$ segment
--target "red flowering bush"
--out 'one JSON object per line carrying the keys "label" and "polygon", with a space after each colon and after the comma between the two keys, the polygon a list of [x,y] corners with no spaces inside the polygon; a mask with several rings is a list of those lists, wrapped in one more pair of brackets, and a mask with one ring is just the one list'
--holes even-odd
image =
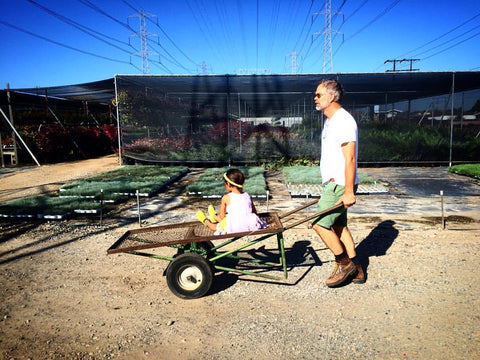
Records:
{"label": "red flowering bush", "polygon": [[[105,125],[101,127],[72,126],[68,127],[64,127],[59,124],[43,124],[39,126],[32,125],[20,127],[18,129],[20,135],[27,145],[38,161],[45,163],[95,157],[111,153],[116,146],[117,136],[117,127],[110,125]],[[31,158],[24,146],[17,140],[20,162],[31,162]],[[8,142],[12,143],[11,138]]]}
{"label": "red flowering bush", "polygon": [[73,146],[72,140],[64,128],[57,124],[53,124],[51,125],[41,125],[34,139],[36,146],[40,153],[38,156],[45,162],[53,162],[65,160],[66,156],[71,154]]}

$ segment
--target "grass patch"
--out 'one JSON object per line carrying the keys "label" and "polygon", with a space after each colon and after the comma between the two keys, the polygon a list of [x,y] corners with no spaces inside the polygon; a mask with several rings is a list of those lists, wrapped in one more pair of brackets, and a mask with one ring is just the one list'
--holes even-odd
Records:
{"label": "grass patch", "polygon": [[87,179],[89,181],[103,181],[114,180],[120,178],[127,177],[132,179],[139,178],[147,178],[160,176],[169,178],[173,178],[184,172],[188,171],[188,167],[184,166],[163,167],[158,165],[126,165],[126,166],[116,169],[105,172],[94,176]]}
{"label": "grass patch", "polygon": [[[285,180],[287,184],[299,184],[320,185],[323,183],[322,180],[319,166],[288,166],[282,168],[283,175]],[[372,178],[360,170],[358,171],[359,183],[362,184],[371,184],[375,183],[375,179]]]}
{"label": "grass patch", "polygon": [[480,164],[458,164],[460,165],[456,165],[449,167],[449,171],[453,173],[455,173],[467,176],[478,178],[480,178]]}
{"label": "grass patch", "polygon": [[[188,193],[198,194],[204,196],[220,196],[225,193],[225,189],[223,181],[223,175],[230,167],[224,167],[222,168],[211,168],[206,170],[195,183],[188,185],[186,189]],[[245,177],[244,191],[253,196],[261,196],[265,195],[267,190],[263,167],[238,167],[239,170],[242,171]]]}
{"label": "grass patch", "polygon": [[87,179],[66,184],[60,188],[60,197],[42,196],[27,197],[6,202],[0,205],[0,214],[7,216],[29,216],[36,217],[40,215],[59,216],[74,212],[93,212],[99,210],[101,205],[93,200],[99,200],[101,196],[101,190],[103,190],[103,201],[116,201],[124,194],[134,195],[137,190],[143,194],[151,195],[184,173],[189,169],[183,166],[171,167],[132,165],[99,174]]}
{"label": "grass patch", "polygon": [[37,196],[32,196],[9,201],[0,205],[0,214],[9,216],[32,215],[30,216],[45,215],[63,215],[78,210],[96,210],[100,208],[100,204],[94,202],[85,198],[77,197],[61,198],[63,197]]}
{"label": "grass patch", "polygon": [[99,198],[102,189],[104,191],[104,200],[116,200],[122,194],[134,195],[137,190],[142,194],[150,195],[158,191],[173,179],[188,171],[188,168],[183,166],[173,167],[164,167],[153,165],[130,165],[94,176],[87,179],[70,183],[63,186],[60,190],[62,196],[85,196]]}

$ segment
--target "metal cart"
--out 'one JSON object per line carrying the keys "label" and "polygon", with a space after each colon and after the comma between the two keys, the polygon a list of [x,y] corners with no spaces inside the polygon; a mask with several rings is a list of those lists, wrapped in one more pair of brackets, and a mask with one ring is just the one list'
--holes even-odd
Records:
{"label": "metal cart", "polygon": [[[310,220],[318,218],[339,208],[344,204],[339,204],[329,209],[311,215],[289,224],[285,224],[294,213],[316,204],[319,200],[315,200],[278,216],[277,212],[271,212],[258,214],[260,218],[267,222],[268,227],[261,230],[221,235],[214,235],[212,231],[198,221],[175,224],[134,229],[125,232],[108,250],[107,254],[126,253],[151,257],[171,261],[165,272],[168,287],[177,296],[184,299],[192,299],[201,297],[207,293],[212,284],[215,270],[228,272],[232,272],[276,280],[287,279],[287,265],[284,245],[283,232]],[[263,241],[273,236],[277,236],[277,242],[279,259],[278,263],[257,259],[240,257],[236,255],[239,251]],[[259,272],[243,270],[235,267],[223,266],[216,261],[226,258],[240,260],[254,264],[259,264],[283,270],[283,277],[275,276]],[[153,249],[159,247],[170,247],[178,250],[172,257],[142,252],[141,250]],[[224,249],[227,246],[244,237],[248,237],[248,241],[232,248]]]}

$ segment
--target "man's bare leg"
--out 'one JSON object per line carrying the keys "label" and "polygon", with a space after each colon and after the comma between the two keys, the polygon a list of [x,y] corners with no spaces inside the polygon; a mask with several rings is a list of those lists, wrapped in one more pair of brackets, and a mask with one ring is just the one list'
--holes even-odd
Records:
{"label": "man's bare leg", "polygon": [[344,249],[339,237],[336,232],[330,229],[325,228],[316,224],[312,227],[320,237],[327,247],[332,251],[334,255],[339,255],[343,253]]}
{"label": "man's bare leg", "polygon": [[348,227],[335,226],[334,229],[335,232],[338,236],[343,244],[345,248],[349,258],[353,261],[356,267],[357,271],[356,276],[351,280],[355,283],[363,283],[366,281],[364,272],[359,259],[357,258],[354,240]]}
{"label": "man's bare leg", "polygon": [[352,236],[350,231],[349,231],[348,227],[338,226],[333,226],[334,230],[341,242],[342,242],[345,249],[347,253],[350,258],[354,258],[356,255],[355,244]]}

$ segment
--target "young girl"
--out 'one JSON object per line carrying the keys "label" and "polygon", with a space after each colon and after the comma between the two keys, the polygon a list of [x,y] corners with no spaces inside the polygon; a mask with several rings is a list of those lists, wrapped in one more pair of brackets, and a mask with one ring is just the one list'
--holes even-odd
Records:
{"label": "young girl", "polygon": [[209,218],[201,211],[197,211],[197,219],[209,228],[214,231],[216,235],[231,233],[251,231],[262,229],[267,227],[266,222],[262,220],[257,216],[255,207],[249,194],[243,191],[243,186],[245,179],[243,173],[237,169],[229,169],[223,176],[225,188],[228,193],[221,198],[220,210],[217,214],[212,204],[208,208]]}

